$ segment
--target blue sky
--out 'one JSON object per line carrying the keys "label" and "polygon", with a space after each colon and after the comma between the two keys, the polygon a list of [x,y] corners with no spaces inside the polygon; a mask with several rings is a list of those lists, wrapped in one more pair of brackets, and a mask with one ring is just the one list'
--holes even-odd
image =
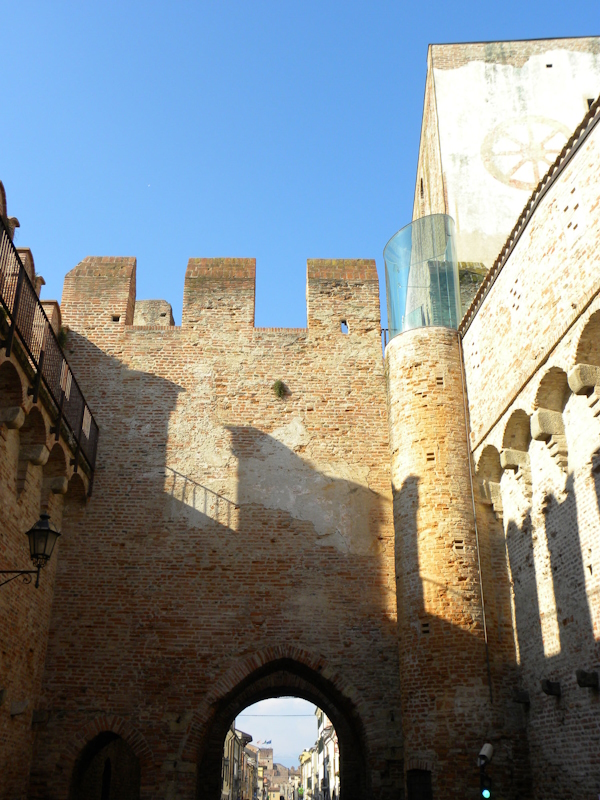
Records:
{"label": "blue sky", "polygon": [[228,0],[205,2],[31,2],[0,2],[2,25],[3,116],[0,137],[0,177],[7,191],[9,212],[21,221],[16,244],[32,248],[37,269],[46,279],[43,298],[60,298],[64,274],[86,255],[135,255],[138,259],[138,298],[163,298],[172,303],[176,320],[180,323],[185,267],[191,256],[249,256],[257,258],[257,326],[305,326],[305,275],[307,258],[375,257],[382,279],[382,250],[389,237],[410,219],[417,158],[428,43],[599,34],[600,6],[597,1],[530,2],[361,2]]}
{"label": "blue sky", "polygon": [[[299,698],[286,697],[266,699],[250,706],[236,718],[236,728],[253,735],[253,744],[266,747],[272,747],[274,761],[289,767],[298,765],[298,756],[303,750],[311,747],[317,739],[318,728],[315,713],[315,705]],[[258,744],[266,741],[272,744]]]}

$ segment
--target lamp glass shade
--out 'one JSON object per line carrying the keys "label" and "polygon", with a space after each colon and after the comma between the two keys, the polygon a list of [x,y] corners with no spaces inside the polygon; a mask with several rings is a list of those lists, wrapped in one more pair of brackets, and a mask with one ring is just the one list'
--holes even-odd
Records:
{"label": "lamp glass shade", "polygon": [[37,565],[43,567],[47,562],[51,556],[57,540],[61,534],[51,522],[48,514],[41,514],[39,520],[27,533],[29,541],[30,555],[33,562]]}

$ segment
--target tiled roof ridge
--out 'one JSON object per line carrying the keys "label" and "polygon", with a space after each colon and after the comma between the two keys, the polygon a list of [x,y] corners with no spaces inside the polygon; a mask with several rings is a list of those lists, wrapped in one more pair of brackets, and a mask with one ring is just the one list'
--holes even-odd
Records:
{"label": "tiled roof ridge", "polygon": [[464,314],[458,329],[461,336],[465,335],[483,302],[524,231],[536,208],[555,181],[600,120],[600,95],[592,104],[589,110],[571,136],[554,162],[540,181],[525,206],[493,265],[486,275],[466,312]]}

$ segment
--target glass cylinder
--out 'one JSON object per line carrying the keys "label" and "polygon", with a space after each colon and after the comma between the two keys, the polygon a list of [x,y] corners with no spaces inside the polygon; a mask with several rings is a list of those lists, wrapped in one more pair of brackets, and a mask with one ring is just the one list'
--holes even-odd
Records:
{"label": "glass cylinder", "polygon": [[402,332],[420,327],[435,326],[457,328],[461,317],[458,265],[455,248],[455,228],[453,218],[443,214],[435,214],[418,219],[403,228],[390,239],[384,250],[389,335],[390,339]]}

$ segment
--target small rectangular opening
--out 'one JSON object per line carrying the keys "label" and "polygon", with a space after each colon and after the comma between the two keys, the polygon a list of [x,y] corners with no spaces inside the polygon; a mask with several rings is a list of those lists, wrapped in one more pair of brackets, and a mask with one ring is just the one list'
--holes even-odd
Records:
{"label": "small rectangular opening", "polygon": [[594,102],[594,98],[588,98],[587,100],[588,110],[590,109]]}
{"label": "small rectangular opening", "polygon": [[433,800],[432,779],[431,771],[420,769],[409,769],[407,772],[407,800]]}
{"label": "small rectangular opening", "polygon": [[421,628],[422,634],[429,634],[430,632],[430,623],[428,622],[422,622],[421,624]]}
{"label": "small rectangular opening", "polygon": [[454,549],[457,551],[464,551],[464,540],[460,539],[455,539],[454,542]]}
{"label": "small rectangular opening", "polygon": [[442,387],[443,387],[444,383],[444,379],[443,376],[437,376],[436,379],[436,385]]}
{"label": "small rectangular opening", "polygon": [[112,321],[115,322],[119,322],[120,320],[120,315],[112,315]]}
{"label": "small rectangular opening", "polygon": [[427,462],[434,462],[435,460],[435,452],[427,452],[426,454],[426,458]]}
{"label": "small rectangular opening", "polygon": [[546,68],[552,68],[553,65],[551,64],[546,64]]}
{"label": "small rectangular opening", "polygon": [[424,197],[424,185],[423,178],[421,178],[420,181],[420,195],[423,200]]}
{"label": "small rectangular opening", "polygon": [[341,323],[341,332],[344,334],[348,334],[348,325],[346,320],[342,320]]}

